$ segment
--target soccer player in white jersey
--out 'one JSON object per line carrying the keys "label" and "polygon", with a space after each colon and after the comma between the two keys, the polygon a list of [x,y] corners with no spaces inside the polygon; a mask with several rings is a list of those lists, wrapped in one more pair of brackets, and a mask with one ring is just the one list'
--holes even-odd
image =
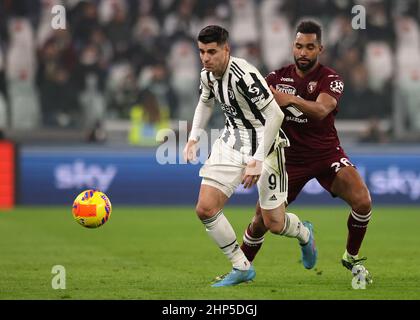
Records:
{"label": "soccer player in white jersey", "polygon": [[259,200],[265,225],[272,233],[297,238],[301,245],[303,262],[310,266],[315,265],[317,256],[312,225],[308,222],[301,223],[298,217],[291,213],[285,213],[285,203],[287,196],[287,175],[285,168],[283,147],[288,146],[288,140],[280,129],[284,116],[265,81],[257,69],[244,60],[230,56],[230,50],[228,42],[228,32],[222,27],[213,25],[203,28],[198,35],[198,44],[200,55],[204,68],[201,73],[200,98],[195,111],[191,133],[184,150],[184,158],[190,161],[196,159],[196,145],[199,140],[200,133],[205,127],[210,117],[215,98],[220,104],[226,117],[225,128],[222,134],[213,144],[211,154],[199,172],[202,179],[196,212],[210,236],[232,264],[233,268],[231,272],[216,279],[213,287],[229,286],[252,280],[255,276],[254,268],[245,256],[238,244],[236,235],[231,225],[223,213],[223,207],[239,184],[243,182],[244,188],[249,188],[256,184],[259,192]]}

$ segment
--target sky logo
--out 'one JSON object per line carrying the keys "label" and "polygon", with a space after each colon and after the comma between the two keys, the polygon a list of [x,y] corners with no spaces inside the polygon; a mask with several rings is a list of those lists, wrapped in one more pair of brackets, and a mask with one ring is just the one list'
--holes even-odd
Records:
{"label": "sky logo", "polygon": [[55,186],[59,189],[76,189],[91,188],[106,192],[117,174],[117,168],[113,165],[108,165],[104,168],[96,164],[87,164],[81,160],[77,160],[71,164],[60,164],[54,168]]}

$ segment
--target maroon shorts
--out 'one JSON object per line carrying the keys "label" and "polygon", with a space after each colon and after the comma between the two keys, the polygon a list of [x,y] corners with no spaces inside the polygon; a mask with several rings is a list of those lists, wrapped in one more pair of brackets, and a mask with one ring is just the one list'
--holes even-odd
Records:
{"label": "maroon shorts", "polygon": [[288,204],[294,201],[307,182],[314,178],[319,182],[321,186],[335,196],[331,191],[331,186],[338,171],[342,168],[348,166],[354,166],[349,159],[341,147],[336,147],[329,155],[324,153],[318,158],[306,159],[302,162],[303,156],[300,160],[295,161],[288,157],[286,152],[286,168],[288,175]]}

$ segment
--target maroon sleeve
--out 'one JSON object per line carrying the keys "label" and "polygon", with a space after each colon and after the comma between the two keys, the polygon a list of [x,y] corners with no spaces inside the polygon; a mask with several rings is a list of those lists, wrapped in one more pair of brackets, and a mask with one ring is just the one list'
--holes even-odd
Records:
{"label": "maroon sleeve", "polygon": [[270,73],[265,77],[266,83],[267,81],[268,86],[272,86],[275,87],[276,83],[276,75],[275,71],[274,71]]}
{"label": "maroon sleeve", "polygon": [[338,102],[343,93],[344,89],[344,84],[341,78],[338,74],[334,73],[326,73],[323,77],[320,83],[320,93],[326,93],[335,98]]}

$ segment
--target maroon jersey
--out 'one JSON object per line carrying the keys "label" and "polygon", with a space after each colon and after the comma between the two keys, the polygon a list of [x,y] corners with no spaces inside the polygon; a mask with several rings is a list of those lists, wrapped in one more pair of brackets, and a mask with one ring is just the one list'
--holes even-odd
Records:
{"label": "maroon jersey", "polygon": [[[290,141],[290,147],[285,149],[287,162],[297,161],[298,162],[305,162],[314,158],[319,159],[323,159],[328,157],[336,150],[340,143],[334,124],[335,116],[338,111],[338,106],[322,120],[317,120],[309,117],[293,106],[282,107],[285,116],[282,127]],[[335,98],[338,102],[343,92],[344,86],[342,79],[335,71],[320,64],[302,79],[296,72],[295,65],[293,64],[270,73],[266,78],[267,83],[282,92],[299,96],[305,100],[316,101],[319,94],[324,92]]]}

